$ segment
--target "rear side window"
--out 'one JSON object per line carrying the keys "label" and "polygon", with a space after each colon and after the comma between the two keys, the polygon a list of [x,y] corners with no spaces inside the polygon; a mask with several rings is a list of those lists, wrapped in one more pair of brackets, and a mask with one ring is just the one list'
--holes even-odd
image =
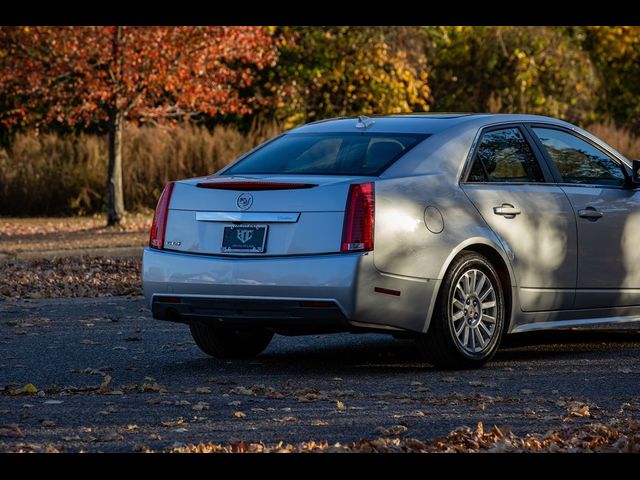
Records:
{"label": "rear side window", "polygon": [[569,133],[554,129],[533,127],[533,130],[556,165],[564,183],[588,184],[606,186],[625,186],[625,176],[620,165],[610,157],[589,143]]}
{"label": "rear side window", "polygon": [[353,175],[374,176],[379,174],[418,143],[429,136],[425,134],[384,134],[362,133],[333,133],[301,134],[292,133],[283,135],[255,151],[224,172],[224,175],[249,174],[307,174],[330,175]]}
{"label": "rear side window", "polygon": [[544,177],[537,160],[530,146],[518,128],[507,128],[488,132],[483,135],[476,152],[468,181],[473,182],[545,182]]}

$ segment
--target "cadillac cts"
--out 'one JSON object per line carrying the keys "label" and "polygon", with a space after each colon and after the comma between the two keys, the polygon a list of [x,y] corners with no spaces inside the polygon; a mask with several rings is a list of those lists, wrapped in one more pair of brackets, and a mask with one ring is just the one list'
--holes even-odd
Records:
{"label": "cadillac cts", "polygon": [[155,319],[188,323],[196,344],[206,353],[220,358],[255,356],[266,348],[274,334],[293,335],[327,332],[377,332],[413,338],[428,360],[441,368],[479,367],[494,355],[504,335],[535,330],[640,320],[640,192],[637,188],[640,162],[632,162],[589,133],[566,122],[540,116],[477,114],[418,114],[377,117],[340,118],[312,123],[289,131],[257,147],[212,176],[169,182],[160,196],[143,262],[144,293]]}

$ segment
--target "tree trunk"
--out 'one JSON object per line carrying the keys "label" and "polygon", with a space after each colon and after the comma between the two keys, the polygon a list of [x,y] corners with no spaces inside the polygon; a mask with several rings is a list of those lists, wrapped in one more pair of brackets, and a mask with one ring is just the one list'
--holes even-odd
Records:
{"label": "tree trunk", "polygon": [[121,112],[115,111],[110,112],[109,127],[109,133],[108,137],[109,145],[108,191],[108,226],[119,225],[125,212],[124,205],[122,163],[122,133],[124,120]]}
{"label": "tree trunk", "polygon": [[113,31],[112,48],[112,58],[115,78],[113,102],[109,109],[109,133],[108,137],[109,145],[108,192],[108,221],[107,226],[119,225],[123,218],[125,212],[124,207],[122,165],[122,134],[124,117],[119,100],[118,90],[120,89],[121,71],[122,58],[121,53],[121,48],[122,30],[120,26],[116,26]]}

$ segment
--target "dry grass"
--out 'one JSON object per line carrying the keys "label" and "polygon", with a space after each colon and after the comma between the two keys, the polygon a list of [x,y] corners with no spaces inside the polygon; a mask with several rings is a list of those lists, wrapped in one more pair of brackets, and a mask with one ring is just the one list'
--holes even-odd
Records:
{"label": "dry grass", "polygon": [[593,124],[587,128],[589,132],[598,137],[630,159],[640,159],[640,137],[634,136],[629,129],[617,127],[611,122]]}
{"label": "dry grass", "polygon": [[[87,214],[104,210],[107,175],[107,145],[105,137],[84,134],[64,136],[49,134],[19,133],[9,149],[0,149],[0,214],[13,216]],[[123,159],[125,206],[128,210],[154,208],[162,188],[168,180],[206,175],[216,171],[254,146],[279,133],[280,129],[276,124],[255,124],[248,134],[243,134],[234,127],[218,126],[211,131],[204,128],[188,125],[171,128],[127,126],[124,136]]]}

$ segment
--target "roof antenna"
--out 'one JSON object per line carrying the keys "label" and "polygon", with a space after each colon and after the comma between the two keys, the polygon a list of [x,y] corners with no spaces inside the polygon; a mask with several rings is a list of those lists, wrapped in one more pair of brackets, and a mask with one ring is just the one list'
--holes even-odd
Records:
{"label": "roof antenna", "polygon": [[362,115],[360,115],[359,117],[358,115],[358,120],[355,126],[356,128],[360,128],[365,129],[369,127],[375,123],[372,119],[366,116]]}

